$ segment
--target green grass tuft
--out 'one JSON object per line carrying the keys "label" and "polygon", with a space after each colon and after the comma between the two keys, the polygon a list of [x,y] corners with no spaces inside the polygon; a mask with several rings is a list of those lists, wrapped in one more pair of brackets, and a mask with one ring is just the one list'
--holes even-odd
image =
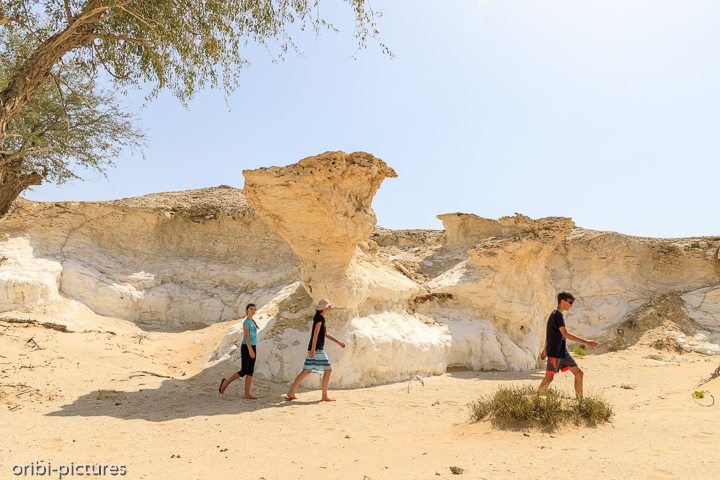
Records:
{"label": "green grass tuft", "polygon": [[700,399],[704,398],[704,391],[695,391],[693,394],[694,397]]}
{"label": "green grass tuft", "polygon": [[530,386],[502,386],[491,395],[486,397],[480,397],[470,405],[471,420],[478,421],[491,418],[502,421],[520,421],[545,427],[558,425],[573,420],[577,425],[583,421],[590,423],[596,423],[608,421],[614,415],[612,406],[608,401],[601,397],[591,395],[580,398],[572,397],[551,388],[539,390]]}
{"label": "green grass tuft", "polygon": [[573,353],[578,354],[576,355],[585,356],[586,354],[586,350],[585,352],[584,346],[580,345],[573,350]]}

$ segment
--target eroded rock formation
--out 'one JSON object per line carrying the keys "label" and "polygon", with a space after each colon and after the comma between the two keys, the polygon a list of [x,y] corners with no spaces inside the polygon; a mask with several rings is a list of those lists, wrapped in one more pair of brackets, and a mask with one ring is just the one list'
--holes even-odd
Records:
{"label": "eroded rock formation", "polygon": [[[496,220],[461,213],[441,215],[446,231],[419,230],[393,231],[378,227],[370,202],[383,180],[396,175],[385,163],[369,154],[331,152],[290,165],[245,172],[248,206],[242,191],[228,187],[160,194],[111,202],[74,202],[48,203],[19,200],[10,214],[0,221],[0,311],[42,315],[58,323],[82,309],[147,325],[191,328],[196,324],[243,318],[245,302],[257,302],[260,346],[256,374],[280,382],[289,381],[302,369],[316,300],[327,296],[335,306],[328,318],[328,331],[347,342],[346,350],[328,343],[336,385],[359,386],[445,372],[449,365],[475,369],[532,370],[544,341],[544,327],[558,291],[569,290],[577,299],[567,318],[572,332],[599,340],[609,350],[636,344],[714,355],[720,351],[720,237],[658,240],[573,228],[572,220],[561,218],[532,219],[518,214]],[[238,325],[230,330],[212,359],[237,359]]]}
{"label": "eroded rock formation", "polygon": [[572,291],[579,299],[573,307],[573,320],[579,332],[586,335],[599,334],[620,321],[647,302],[655,295],[676,292],[684,302],[691,317],[708,329],[715,330],[720,326],[720,261],[718,257],[720,237],[675,239],[657,239],[633,237],[610,232],[601,232],[576,228],[547,259],[557,289]]}
{"label": "eroded rock formation", "polygon": [[209,323],[236,318],[244,314],[244,304],[252,298],[269,300],[280,289],[299,276],[298,262],[288,245],[258,217],[245,202],[241,191],[230,187],[150,195],[143,197],[107,202],[35,202],[19,199],[11,213],[0,221],[0,227],[9,240],[0,241],[0,253],[10,258],[0,270],[0,310],[29,310],[41,304],[46,307],[59,300],[58,295],[81,302],[98,314],[118,317],[149,325],[184,325],[196,323]]}
{"label": "eroded rock formation", "polygon": [[376,217],[371,205],[372,199],[385,178],[393,178],[398,175],[385,162],[366,153],[327,152],[321,155],[304,159],[295,164],[284,167],[263,168],[243,172],[246,181],[244,190],[248,202],[260,216],[286,240],[300,260],[302,272],[301,283],[313,299],[330,298],[334,306],[355,311],[365,302],[372,300],[397,303],[420,291],[415,283],[375,259],[376,246],[369,238],[376,223]]}
{"label": "eroded rock formation", "polygon": [[[570,219],[554,218],[535,220],[517,214],[497,220],[481,219],[483,230],[499,234],[486,237],[468,251],[469,257],[428,283],[429,290],[437,300],[421,303],[417,309],[447,325],[452,335],[453,343],[448,360],[448,365],[460,365],[478,369],[499,369],[526,370],[534,367],[542,343],[547,315],[553,308],[555,293],[549,271],[546,267],[546,258],[574,226]],[[448,228],[448,240],[456,238]],[[439,216],[443,221],[456,216]]]}
{"label": "eroded rock formation", "polygon": [[344,385],[364,385],[403,378],[410,374],[443,372],[449,341],[442,326],[407,311],[412,297],[426,292],[421,286],[377,255],[377,245],[369,239],[377,220],[370,204],[382,181],[397,175],[384,161],[366,153],[328,152],[285,167],[264,168],[244,172],[246,198],[258,215],[286,239],[301,262],[302,275],[295,302],[300,301],[306,293],[301,325],[291,326],[296,314],[278,311],[269,327],[269,334],[281,340],[268,344],[267,370],[273,379],[286,380],[300,370],[307,348],[308,318],[312,316],[314,301],[328,297],[335,308],[328,319],[329,330],[348,340],[349,349],[330,353],[339,356],[334,368],[334,379]]}

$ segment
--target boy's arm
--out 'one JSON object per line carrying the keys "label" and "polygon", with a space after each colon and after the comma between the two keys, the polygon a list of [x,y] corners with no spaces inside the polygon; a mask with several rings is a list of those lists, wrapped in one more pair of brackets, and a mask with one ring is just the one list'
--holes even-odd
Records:
{"label": "boy's arm", "polygon": [[326,338],[327,338],[334,342],[343,348],[345,348],[345,344],[337,339],[331,335],[326,331]]}
{"label": "boy's arm", "polygon": [[540,359],[544,361],[547,355],[547,338],[543,349],[540,355]]}
{"label": "boy's arm", "polygon": [[559,329],[562,334],[564,338],[583,344],[591,348],[595,348],[599,345],[597,342],[586,340],[576,336],[569,333],[564,326],[559,328]]}

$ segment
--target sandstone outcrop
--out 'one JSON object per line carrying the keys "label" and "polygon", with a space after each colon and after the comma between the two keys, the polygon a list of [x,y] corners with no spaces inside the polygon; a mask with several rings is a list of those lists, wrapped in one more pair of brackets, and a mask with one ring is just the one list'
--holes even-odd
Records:
{"label": "sandstone outcrop", "polygon": [[[545,324],[559,290],[571,291],[577,299],[567,318],[571,332],[600,341],[604,349],[620,349],[637,344],[684,353],[720,355],[720,237],[677,239],[649,239],[577,228],[569,218],[532,219],[519,214],[494,220],[463,213],[440,215],[446,230],[389,230],[377,226],[371,200],[384,179],[395,177],[395,172],[381,160],[365,153],[330,152],[287,166],[245,171],[245,192],[229,187],[158,194],[109,202],[33,202],[20,199],[0,224],[0,312],[21,312],[62,323],[82,309],[156,328],[193,328],[197,325],[243,318],[245,303],[252,301],[261,307],[255,317],[260,327],[256,375],[280,382],[290,381],[303,367],[316,300],[327,296],[335,306],[328,317],[328,331],[347,343],[346,350],[327,343],[335,385],[359,386],[445,372],[449,365],[475,369],[526,370],[534,368],[544,341]],[[234,324],[211,359],[237,361],[240,328]]]}
{"label": "sandstone outcrop", "polygon": [[656,295],[677,292],[682,299],[690,317],[709,330],[711,335],[719,342],[720,312],[720,261],[718,257],[720,237],[675,239],[657,239],[633,237],[610,232],[601,232],[577,228],[547,257],[556,289],[572,291],[578,298],[572,313],[573,321],[579,333],[586,335],[599,334],[621,321]]}
{"label": "sandstone outcrop", "polygon": [[301,283],[313,299],[330,298],[334,306],[355,311],[360,305],[373,297],[379,301],[399,302],[419,290],[415,284],[375,259],[376,245],[368,240],[376,223],[376,217],[371,205],[372,199],[383,180],[398,176],[385,162],[367,153],[327,152],[321,155],[304,159],[290,166],[265,168],[243,172],[246,181],[244,190],[248,202],[259,216],[286,240],[300,260],[302,273]]}
{"label": "sandstone outcrop", "polygon": [[[107,202],[36,202],[19,199],[10,213],[0,221],[0,229],[10,239],[0,243],[0,254],[10,258],[0,270],[0,310],[29,310],[41,303],[46,307],[62,296],[79,301],[101,315],[118,317],[149,325],[186,325],[196,323],[208,323],[237,318],[244,313],[244,304],[252,298],[270,300],[279,289],[296,280],[299,273],[297,260],[286,243],[259,218],[245,202],[241,191],[229,186],[210,189],[150,195],[143,197]],[[24,279],[43,278],[30,283]]]}
{"label": "sandstone outcrop", "polygon": [[515,217],[503,217],[497,220],[483,218],[473,214],[457,213],[448,214],[438,215],[437,218],[441,220],[445,229],[446,237],[445,245],[449,247],[465,247],[477,244],[486,239],[494,237],[507,237],[521,233],[520,225],[516,225]]}
{"label": "sandstone outcrop", "polygon": [[[452,335],[453,344],[447,361],[449,365],[458,365],[478,369],[499,369],[526,370],[534,367],[542,345],[547,315],[553,308],[555,293],[545,259],[572,229],[572,220],[563,218],[551,218],[536,220],[518,214],[496,220],[480,219],[483,230],[498,235],[478,236],[479,242],[467,252],[470,257],[428,283],[432,301],[420,303],[418,310],[447,325]],[[447,240],[459,243],[451,229],[447,229]],[[453,216],[440,216],[444,223],[448,218],[457,219]]]}
{"label": "sandstone outcrop", "polygon": [[395,172],[384,162],[367,153],[327,152],[286,167],[263,168],[244,172],[246,198],[257,214],[286,240],[300,260],[302,273],[294,302],[303,304],[300,325],[290,326],[288,322],[296,319],[296,312],[279,311],[269,325],[269,333],[280,340],[268,344],[267,374],[279,381],[288,380],[299,371],[306,353],[309,330],[308,320],[314,312],[312,307],[320,298],[329,298],[335,308],[328,318],[329,331],[349,340],[350,348],[337,352],[338,360],[334,369],[334,378],[344,385],[361,385],[398,379],[414,373],[435,373],[444,371],[444,360],[449,344],[442,327],[408,311],[411,298],[426,292],[421,286],[377,255],[377,245],[369,238],[376,224],[376,216],[370,204],[383,179],[396,177]]}
{"label": "sandstone outcrop", "polygon": [[59,262],[35,257],[28,237],[22,236],[12,238],[6,233],[0,236],[0,253],[5,259],[0,270],[0,304],[3,310],[20,310],[46,306],[54,304],[59,298],[59,289],[62,267]]}

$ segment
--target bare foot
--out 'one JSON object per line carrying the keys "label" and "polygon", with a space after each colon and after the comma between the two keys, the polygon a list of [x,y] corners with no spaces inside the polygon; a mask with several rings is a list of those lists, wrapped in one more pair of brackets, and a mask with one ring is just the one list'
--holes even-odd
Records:
{"label": "bare foot", "polygon": [[247,399],[257,399],[257,397],[250,395],[248,395],[243,398]]}
{"label": "bare foot", "polygon": [[337,400],[335,398],[327,397],[325,398],[323,398],[322,401],[332,402]]}

